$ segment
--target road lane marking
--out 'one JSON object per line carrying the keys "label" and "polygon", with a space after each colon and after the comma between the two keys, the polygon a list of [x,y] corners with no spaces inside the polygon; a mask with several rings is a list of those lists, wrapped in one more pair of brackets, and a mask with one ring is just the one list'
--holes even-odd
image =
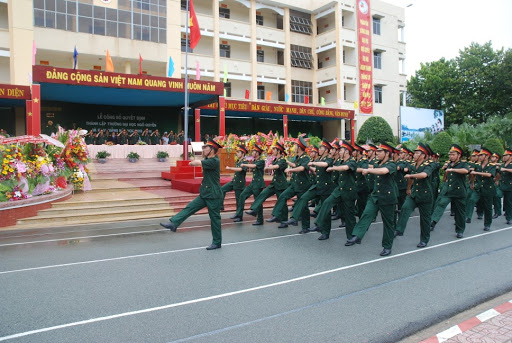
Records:
{"label": "road lane marking", "polygon": [[401,257],[434,249],[468,240],[474,239],[482,236],[494,234],[512,229],[512,226],[507,228],[499,229],[494,231],[486,232],[473,236],[422,248],[423,249],[413,250],[398,254],[358,263],[298,277],[290,279],[254,287],[225,293],[180,302],[161,306],[100,317],[53,326],[19,333],[6,336],[0,337],[0,341],[4,341],[27,336],[56,330],[99,322],[147,313],[185,306],[228,297],[232,296],[261,290],[273,287],[280,286],[313,278],[338,272],[392,259]]}

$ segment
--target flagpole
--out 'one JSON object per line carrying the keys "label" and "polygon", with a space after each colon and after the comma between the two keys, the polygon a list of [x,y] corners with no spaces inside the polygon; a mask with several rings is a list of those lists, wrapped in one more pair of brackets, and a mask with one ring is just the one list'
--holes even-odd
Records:
{"label": "flagpole", "polygon": [[189,27],[190,15],[189,0],[187,0],[186,8],[187,12],[186,27],[186,45],[185,68],[185,97],[184,120],[184,136],[183,149],[184,147],[183,156],[184,161],[188,160],[188,112],[189,104],[188,81],[188,59],[189,37]]}

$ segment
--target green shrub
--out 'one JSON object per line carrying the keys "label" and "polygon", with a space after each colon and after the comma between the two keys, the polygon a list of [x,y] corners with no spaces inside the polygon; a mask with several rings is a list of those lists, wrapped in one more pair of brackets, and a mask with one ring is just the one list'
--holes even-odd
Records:
{"label": "green shrub", "polygon": [[[447,158],[450,147],[453,143],[452,138],[447,132],[443,131],[435,135],[435,136],[432,142],[431,147],[434,152],[439,153],[442,159],[446,159]],[[468,147],[462,147],[463,149]]]}
{"label": "green shrub", "polygon": [[372,140],[373,143],[377,143],[382,141],[391,142],[395,142],[395,137],[391,128],[389,124],[381,117],[377,116],[373,116],[364,122],[359,131],[356,142],[359,144],[365,144]]}
{"label": "green shrub", "polygon": [[492,137],[492,138],[487,139],[483,145],[485,148],[489,149],[492,153],[496,153],[502,156],[504,152],[504,148],[502,143],[500,139],[496,137]]}

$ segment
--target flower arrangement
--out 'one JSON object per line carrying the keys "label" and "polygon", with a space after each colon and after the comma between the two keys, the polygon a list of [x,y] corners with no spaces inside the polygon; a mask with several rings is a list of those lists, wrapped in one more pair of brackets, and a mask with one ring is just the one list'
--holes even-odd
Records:
{"label": "flower arrangement", "polygon": [[76,167],[73,169],[73,173],[71,177],[71,181],[73,185],[75,190],[82,190],[84,186],[85,177],[84,176],[84,172],[83,174],[79,167]]}
{"label": "flower arrangement", "polygon": [[108,152],[104,150],[102,151],[98,151],[96,155],[96,159],[104,159],[112,155]]}
{"label": "flower arrangement", "polygon": [[131,151],[133,152],[130,152],[127,156],[128,159],[133,159],[137,160],[141,157],[140,156],[138,153]]}
{"label": "flower arrangement", "polygon": [[109,146],[114,146],[115,144],[111,141],[107,141],[106,145]]}
{"label": "flower arrangement", "polygon": [[12,190],[13,191],[9,191],[5,192],[5,197],[6,197],[8,201],[13,201],[26,199],[32,196],[24,192],[23,191],[19,186],[14,186]]}
{"label": "flower arrangement", "polygon": [[163,151],[158,151],[156,155],[156,157],[160,159],[169,157],[169,154],[167,152]]}
{"label": "flower arrangement", "polygon": [[136,144],[137,145],[147,145],[147,143],[143,141],[139,140]]}
{"label": "flower arrangement", "polygon": [[64,148],[52,145],[37,142],[37,137],[31,137],[35,142],[28,142],[21,140],[15,140],[16,144],[8,144],[0,145],[0,201],[13,201],[25,199],[31,196],[51,193],[57,189],[66,188],[68,179],[73,183],[76,189],[89,190],[90,186],[86,165],[89,161],[89,155],[84,141],[77,131],[65,131],[60,128],[58,133],[54,137],[65,144]]}

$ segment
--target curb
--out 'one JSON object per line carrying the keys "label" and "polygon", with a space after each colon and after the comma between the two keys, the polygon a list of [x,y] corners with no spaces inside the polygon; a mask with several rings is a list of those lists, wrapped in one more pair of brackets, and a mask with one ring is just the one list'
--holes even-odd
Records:
{"label": "curb", "polygon": [[457,335],[469,330],[482,323],[490,319],[508,311],[512,309],[512,299],[510,301],[495,307],[463,322],[450,328],[427,339],[420,342],[421,343],[440,343],[445,341]]}

